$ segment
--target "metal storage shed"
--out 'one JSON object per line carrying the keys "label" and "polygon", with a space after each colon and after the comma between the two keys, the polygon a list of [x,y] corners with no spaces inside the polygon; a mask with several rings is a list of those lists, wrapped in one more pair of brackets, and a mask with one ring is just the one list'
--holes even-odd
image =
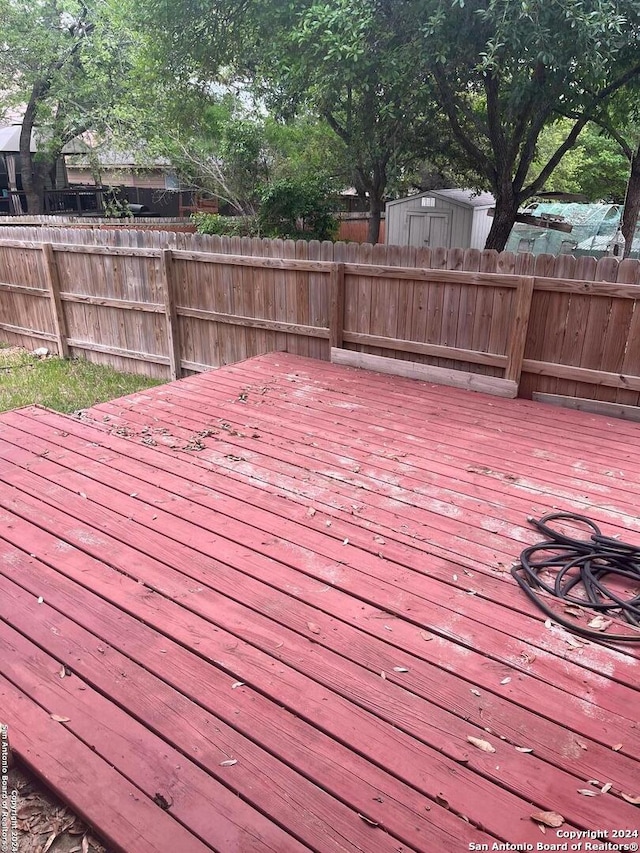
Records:
{"label": "metal storage shed", "polygon": [[386,206],[386,244],[393,245],[422,247],[451,247],[483,249],[492,221],[487,211],[495,206],[494,197],[488,193],[478,194],[466,189],[432,190],[431,191],[388,202]]}

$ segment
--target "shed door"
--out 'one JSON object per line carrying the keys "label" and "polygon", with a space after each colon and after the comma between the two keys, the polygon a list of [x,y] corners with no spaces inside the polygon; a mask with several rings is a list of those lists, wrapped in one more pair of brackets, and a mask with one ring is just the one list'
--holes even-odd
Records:
{"label": "shed door", "polygon": [[426,214],[420,213],[418,214],[409,214],[408,245],[420,248],[429,247],[427,248],[449,247],[449,218],[447,214],[438,214],[434,213]]}

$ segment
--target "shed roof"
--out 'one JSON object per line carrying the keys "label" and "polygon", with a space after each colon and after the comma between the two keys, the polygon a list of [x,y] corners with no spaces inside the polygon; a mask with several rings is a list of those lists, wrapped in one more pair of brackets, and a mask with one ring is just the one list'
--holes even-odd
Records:
{"label": "shed roof", "polygon": [[455,189],[436,190],[432,190],[388,202],[391,205],[401,203],[410,199],[426,197],[435,197],[460,205],[467,207],[480,208],[487,208],[495,205],[495,199],[491,193],[474,191],[469,189],[453,188]]}

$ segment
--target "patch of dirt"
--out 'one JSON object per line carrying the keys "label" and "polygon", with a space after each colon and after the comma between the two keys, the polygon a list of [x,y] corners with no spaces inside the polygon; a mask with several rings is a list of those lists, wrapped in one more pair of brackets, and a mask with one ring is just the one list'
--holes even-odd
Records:
{"label": "patch of dirt", "polygon": [[109,849],[100,842],[85,823],[78,817],[37,779],[26,767],[16,760],[8,773],[8,791],[18,791],[17,804],[18,853],[110,853]]}

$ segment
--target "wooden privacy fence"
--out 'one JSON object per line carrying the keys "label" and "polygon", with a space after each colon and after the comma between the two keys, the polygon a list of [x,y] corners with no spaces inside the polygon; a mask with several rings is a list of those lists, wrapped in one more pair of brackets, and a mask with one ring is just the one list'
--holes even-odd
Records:
{"label": "wooden privacy fence", "polygon": [[59,353],[75,355],[164,378],[215,367],[275,349],[507,395],[537,396],[587,399],[636,407],[640,402],[640,265],[637,261],[521,255],[471,250],[416,250],[396,247],[223,238],[191,239],[184,235],[107,236],[104,231],[91,243],[86,231],[74,242],[74,232],[61,233],[57,242],[6,238],[0,233],[0,332],[10,344],[55,343]]}

